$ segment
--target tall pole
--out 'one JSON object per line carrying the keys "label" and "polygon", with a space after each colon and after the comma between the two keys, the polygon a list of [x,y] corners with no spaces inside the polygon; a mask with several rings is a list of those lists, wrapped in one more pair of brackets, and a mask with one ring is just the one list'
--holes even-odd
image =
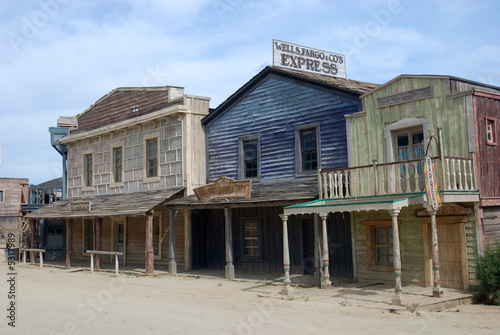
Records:
{"label": "tall pole", "polygon": [[283,214],[279,214],[283,222],[283,263],[285,275],[284,284],[286,285],[281,289],[281,294],[289,296],[293,296],[293,290],[291,286],[290,273],[290,260],[289,251],[288,236],[288,232],[287,223],[289,215]]}
{"label": "tall pole", "polygon": [[66,219],[66,267],[69,267],[68,268],[72,266],[73,252],[73,219]]}
{"label": "tall pole", "polygon": [[397,305],[405,305],[406,303],[405,299],[403,295],[402,281],[401,258],[399,238],[399,233],[398,222],[397,218],[400,211],[400,209],[395,209],[390,212],[392,218],[393,246],[393,264],[395,280],[395,294],[392,299],[392,304]]}
{"label": "tall pole", "polygon": [[[97,218],[96,221],[96,250],[98,251],[102,251],[102,223],[103,219],[101,218]],[[102,255],[100,254],[96,254],[96,269],[101,269],[102,265]]]}
{"label": "tall pole", "polygon": [[327,225],[328,213],[321,213],[320,216],[322,220],[322,252],[324,279],[321,284],[321,288],[324,289],[330,288],[331,286],[329,267],[329,257],[328,242]]}
{"label": "tall pole", "polygon": [[229,208],[224,208],[225,220],[225,242],[226,260],[225,273],[226,279],[233,280],[235,277],[235,273],[233,261],[233,254],[232,231],[232,210]]}
{"label": "tall pole", "polygon": [[145,253],[145,273],[148,275],[154,273],[154,261],[153,238],[153,211],[149,211],[146,215],[146,230]]}
{"label": "tall pole", "polygon": [[432,253],[432,257],[434,276],[434,280],[433,297],[439,297],[439,298],[444,296],[444,292],[441,286],[440,271],[440,263],[438,243],[437,230],[436,216],[437,212],[436,210],[432,210],[428,212],[430,212],[431,218],[431,233]]}

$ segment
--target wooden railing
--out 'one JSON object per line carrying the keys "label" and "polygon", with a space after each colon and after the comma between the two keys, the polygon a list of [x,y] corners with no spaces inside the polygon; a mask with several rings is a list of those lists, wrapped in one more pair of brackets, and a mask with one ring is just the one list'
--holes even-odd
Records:
{"label": "wooden railing", "polygon": [[[331,170],[324,170],[318,169],[318,186],[320,199],[335,199],[368,196],[425,192],[424,159],[419,159],[379,164],[375,161],[370,165]],[[444,156],[442,159],[438,157],[432,158],[436,168],[438,190],[469,191],[478,191],[477,176],[475,165],[475,159],[473,154],[471,158],[449,157]]]}

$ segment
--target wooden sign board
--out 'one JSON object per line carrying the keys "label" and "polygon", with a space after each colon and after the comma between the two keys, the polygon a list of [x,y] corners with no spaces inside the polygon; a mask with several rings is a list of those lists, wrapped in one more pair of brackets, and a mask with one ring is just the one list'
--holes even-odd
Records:
{"label": "wooden sign board", "polygon": [[392,95],[379,98],[376,99],[377,108],[381,108],[385,107],[414,101],[432,97],[433,93],[432,87],[427,87],[404,92]]}
{"label": "wooden sign board", "polygon": [[344,55],[307,47],[277,40],[273,40],[273,65],[276,66],[312,73],[325,75],[335,77],[346,78],[346,70],[345,57]]}
{"label": "wooden sign board", "polygon": [[251,180],[242,180],[236,181],[230,178],[225,177],[221,177],[212,184],[210,184],[194,189],[195,194],[199,200],[208,200],[230,198],[251,198]]}
{"label": "wooden sign board", "polygon": [[[437,216],[464,216],[471,215],[473,212],[472,208],[463,207],[459,205],[453,204],[445,204],[447,205],[440,206],[437,212]],[[421,210],[416,210],[416,216],[419,217],[427,217],[431,216],[428,210],[424,209],[419,209]]]}
{"label": "wooden sign board", "polygon": [[435,176],[435,166],[432,162],[432,160],[429,156],[425,156],[425,163],[424,168],[426,187],[427,195],[427,199],[429,204],[434,210],[438,210],[440,203],[440,199],[437,187],[437,184]]}
{"label": "wooden sign board", "polygon": [[86,201],[84,202],[76,202],[70,203],[70,208],[71,212],[90,212],[91,210],[91,203],[90,201]]}

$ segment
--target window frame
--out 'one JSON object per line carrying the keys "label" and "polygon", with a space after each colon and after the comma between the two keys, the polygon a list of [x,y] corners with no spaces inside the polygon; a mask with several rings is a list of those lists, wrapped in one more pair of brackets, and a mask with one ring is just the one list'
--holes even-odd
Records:
{"label": "window frame", "polygon": [[[418,159],[422,159],[422,162],[419,162],[417,166],[418,168],[418,173],[420,174],[424,173],[423,163],[425,155],[425,141],[426,143],[423,127],[419,126],[414,127],[399,129],[393,132],[394,140],[394,156],[397,160],[397,162],[401,162]],[[403,134],[408,134],[408,159],[404,160],[399,160],[399,152],[398,137]],[[422,132],[423,140],[421,144],[417,144],[422,146],[422,157],[414,158],[414,149],[416,146],[413,142],[413,136],[415,132]],[[406,175],[406,171],[405,167],[402,163],[400,166],[400,175]]]}
{"label": "window frame", "polygon": [[[364,222],[366,229],[366,248],[367,266],[369,270],[380,271],[385,271],[392,272],[394,269],[393,264],[377,264],[375,257],[376,257],[376,248],[377,244],[375,242],[376,237],[375,232],[375,228],[388,227],[392,229],[392,220],[382,220],[380,221],[366,221]],[[398,228],[400,232],[401,221],[398,220]],[[401,232],[399,236],[401,242]]]}
{"label": "window frame", "polygon": [[[485,128],[486,144],[492,146],[497,146],[498,144],[498,130],[497,132],[498,124],[498,119],[491,117],[485,117]],[[488,127],[491,123],[491,131],[488,131]],[[491,141],[489,138],[489,134],[491,134]]]}
{"label": "window frame", "polygon": [[[306,176],[318,173],[317,172],[317,168],[321,166],[321,133],[320,122],[311,123],[297,126],[295,128],[295,166],[296,176]],[[312,130],[314,129],[316,133],[316,155],[317,165],[316,169],[306,170],[303,169],[302,144],[302,133],[308,130]]]}
{"label": "window frame", "polygon": [[[242,261],[256,261],[258,262],[263,261],[262,252],[262,247],[263,243],[262,238],[262,223],[260,217],[245,217],[240,219],[242,232],[241,235],[242,245],[241,249]],[[245,234],[246,233],[245,226],[248,223],[255,223],[257,226],[257,234],[256,238],[257,242],[257,255],[246,255],[246,244],[247,238]]]}
{"label": "window frame", "polygon": [[[115,187],[124,186],[124,161],[125,163],[124,154],[124,147],[123,143],[117,143],[112,145],[111,150],[110,156],[111,160],[111,178],[110,183],[112,187]],[[115,176],[116,169],[115,150],[117,149],[121,149],[121,181],[117,182],[115,180],[116,174]]]}
{"label": "window frame", "polygon": [[[95,168],[94,165],[95,165],[94,154],[93,150],[87,150],[82,152],[82,190],[85,191],[90,191],[94,189],[94,179],[93,181]],[[87,164],[86,157],[90,156],[91,158],[91,180],[90,178],[91,185],[87,186],[88,178]]]}
{"label": "window frame", "polygon": [[[143,182],[154,182],[160,180],[160,144],[159,133],[149,134],[151,135],[144,136],[143,147],[144,152],[143,155]],[[156,140],[156,176],[148,176],[148,170],[149,164],[147,143],[151,140]]]}
{"label": "window frame", "polygon": [[[85,256],[90,257],[90,254],[86,253],[87,250],[95,250],[96,244],[96,223],[94,219],[82,219],[82,255]],[[93,247],[92,249],[88,249],[87,247],[88,241],[87,228],[90,223],[92,226],[92,243]]]}
{"label": "window frame", "polygon": [[[260,134],[253,134],[249,135],[243,136],[238,139],[238,177],[240,180],[245,179],[250,179],[253,181],[260,181],[261,177],[261,157],[260,138]],[[246,177],[245,155],[244,146],[245,142],[249,142],[252,141],[257,141],[257,177]]]}

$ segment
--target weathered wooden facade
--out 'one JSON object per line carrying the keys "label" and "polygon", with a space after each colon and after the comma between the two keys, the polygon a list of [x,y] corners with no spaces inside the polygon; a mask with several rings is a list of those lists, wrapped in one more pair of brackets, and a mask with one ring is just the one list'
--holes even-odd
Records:
{"label": "weathered wooden facade", "polygon": [[[443,295],[442,287],[465,288],[476,283],[476,261],[483,247],[482,241],[481,200],[495,194],[498,183],[485,193],[486,183],[498,175],[498,166],[492,169],[481,163],[487,160],[479,147],[486,139],[486,134],[480,135],[486,125],[485,118],[478,109],[478,95],[497,96],[498,88],[448,76],[420,76],[402,75],[363,96],[363,112],[347,115],[349,169],[321,170],[318,175],[320,200],[285,208],[285,215],[321,213],[351,212],[354,228],[356,275],[360,281],[379,282],[396,282],[394,304],[404,304],[403,285],[433,286],[434,296]],[[424,156],[430,156],[435,165],[440,202],[431,203],[426,192]],[[496,149],[491,143],[485,150]]]}
{"label": "weathered wooden facade", "polygon": [[[225,269],[227,278],[233,278],[235,271],[263,274],[282,272],[284,266],[299,274],[317,272],[319,267],[315,253],[317,249],[317,218],[310,216],[299,217],[291,221],[286,232],[290,241],[295,247],[289,262],[283,262],[283,246],[284,232],[279,215],[283,214],[283,206],[317,198],[316,177],[317,166],[322,166],[329,169],[347,166],[347,141],[344,115],[358,112],[361,107],[359,96],[378,86],[373,84],[318,75],[273,67],[266,67],[207,116],[203,120],[206,136],[207,183],[212,183],[223,177],[239,180],[251,180],[253,192],[249,198],[225,198],[224,194],[219,195],[221,199],[199,200],[194,196],[175,200],[166,204],[169,209],[190,211],[192,239],[192,268]],[[328,218],[329,232],[327,238],[331,253],[339,260],[331,270],[333,276],[352,277],[351,226],[348,213],[340,215],[333,215]]]}
{"label": "weathered wooden facade", "polygon": [[[89,261],[87,250],[121,252],[119,260],[122,264],[144,266],[147,273],[151,273],[155,265],[173,272],[186,269],[185,250],[190,246],[185,241],[183,212],[174,215],[163,206],[164,202],[192,192],[192,188],[200,185],[205,181],[204,136],[201,121],[209,112],[209,98],[184,94],[183,88],[167,86],[140,88],[118,88],[106,95],[77,117],[78,127],[70,131],[68,136],[58,139],[58,143],[65,146],[67,153],[67,198],[38,210],[27,216],[36,219],[66,219],[66,263],[69,267],[74,262]],[[98,262],[113,262],[115,257],[97,256]],[[171,231],[176,231],[178,240],[174,249],[170,247],[174,242]]]}
{"label": "weathered wooden facade", "polygon": [[[6,242],[6,238],[10,232],[16,235],[16,241],[20,241],[20,236],[22,229],[22,215],[21,206],[29,202],[29,183],[27,178],[0,178],[0,233],[2,233],[2,243]],[[20,247],[19,246],[16,242],[16,247]]]}

